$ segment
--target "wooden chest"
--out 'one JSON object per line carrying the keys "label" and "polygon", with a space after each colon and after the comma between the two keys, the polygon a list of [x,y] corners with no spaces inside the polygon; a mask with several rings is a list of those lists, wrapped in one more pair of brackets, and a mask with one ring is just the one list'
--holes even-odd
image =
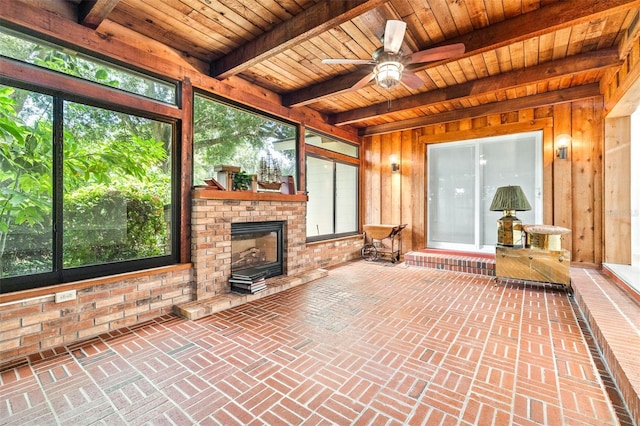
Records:
{"label": "wooden chest", "polygon": [[496,247],[496,277],[512,278],[517,279],[543,282],[559,284],[570,286],[570,254],[568,250],[544,250],[524,248]]}

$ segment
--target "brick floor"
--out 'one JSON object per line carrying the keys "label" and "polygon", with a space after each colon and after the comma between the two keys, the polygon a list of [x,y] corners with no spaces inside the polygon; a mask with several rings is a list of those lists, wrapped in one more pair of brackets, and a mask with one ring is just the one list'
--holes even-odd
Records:
{"label": "brick floor", "polygon": [[573,308],[575,304],[562,288],[520,283],[496,283],[491,277],[387,263],[357,261],[332,270],[323,278],[192,322],[170,315],[124,330],[120,330],[41,356],[14,363],[0,373],[0,425],[69,424],[199,424],[250,425],[313,424],[542,425],[626,425],[616,413],[589,346],[590,339]]}

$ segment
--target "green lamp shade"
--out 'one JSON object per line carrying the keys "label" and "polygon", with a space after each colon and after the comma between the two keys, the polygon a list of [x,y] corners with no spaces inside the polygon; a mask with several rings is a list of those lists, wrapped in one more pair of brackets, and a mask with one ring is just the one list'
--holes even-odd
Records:
{"label": "green lamp shade", "polygon": [[504,186],[497,189],[490,207],[490,211],[527,211],[532,209],[523,191],[520,186]]}

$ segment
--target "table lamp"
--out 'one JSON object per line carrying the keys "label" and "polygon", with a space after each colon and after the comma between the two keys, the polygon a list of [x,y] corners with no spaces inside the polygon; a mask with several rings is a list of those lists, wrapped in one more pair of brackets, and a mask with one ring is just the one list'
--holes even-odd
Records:
{"label": "table lamp", "polygon": [[515,211],[527,211],[532,209],[523,191],[520,186],[504,186],[497,189],[490,207],[490,211],[503,211],[503,216],[497,221],[498,233],[497,245],[513,247],[524,247],[522,223],[515,215]]}

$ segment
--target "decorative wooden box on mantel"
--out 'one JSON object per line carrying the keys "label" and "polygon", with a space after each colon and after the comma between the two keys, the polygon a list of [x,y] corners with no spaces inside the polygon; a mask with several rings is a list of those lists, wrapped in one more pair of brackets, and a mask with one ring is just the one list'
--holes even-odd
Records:
{"label": "decorative wooden box on mantel", "polygon": [[216,174],[217,183],[218,181],[225,189],[229,191],[233,189],[233,175],[241,171],[241,168],[237,166],[222,165],[214,166],[214,171]]}
{"label": "decorative wooden box on mantel", "polygon": [[496,277],[509,278],[558,284],[570,287],[570,251],[561,248],[561,235],[571,231],[566,228],[542,225],[530,225],[524,227],[526,235],[527,247],[521,248],[502,246],[496,246]]}

